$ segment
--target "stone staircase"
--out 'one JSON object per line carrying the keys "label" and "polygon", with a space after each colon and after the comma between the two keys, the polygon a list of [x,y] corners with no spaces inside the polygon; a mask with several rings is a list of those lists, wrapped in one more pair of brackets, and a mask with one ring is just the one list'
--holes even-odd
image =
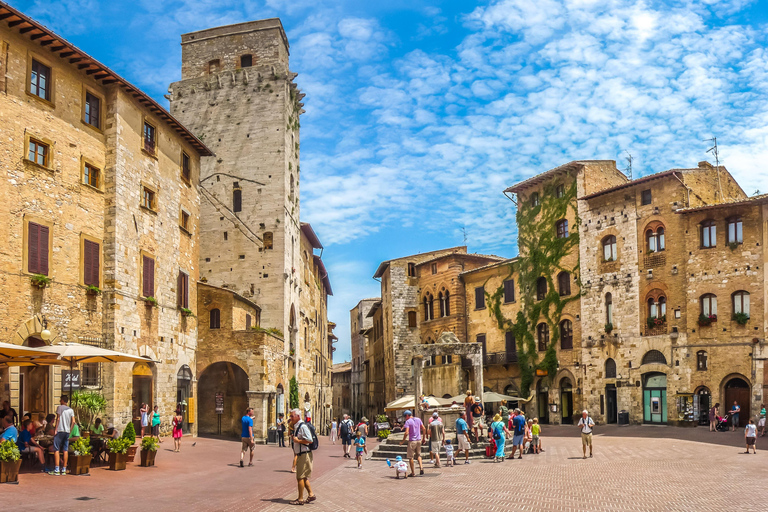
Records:
{"label": "stone staircase", "polygon": [[[388,459],[393,460],[399,455],[406,459],[407,451],[407,443],[400,445],[403,437],[402,433],[392,434],[386,440],[378,441],[369,438],[368,447],[371,460],[384,460]],[[470,459],[481,459],[485,458],[486,447],[489,443],[485,441],[471,444]],[[457,449],[456,432],[447,432],[448,438],[451,440],[454,447],[454,454],[457,459],[464,459],[464,453],[458,456]],[[429,459],[429,444],[423,444],[421,448],[422,459]],[[508,456],[511,452],[511,442],[508,440],[505,447],[505,451]],[[445,458],[445,453],[442,449],[440,453],[441,458]]]}

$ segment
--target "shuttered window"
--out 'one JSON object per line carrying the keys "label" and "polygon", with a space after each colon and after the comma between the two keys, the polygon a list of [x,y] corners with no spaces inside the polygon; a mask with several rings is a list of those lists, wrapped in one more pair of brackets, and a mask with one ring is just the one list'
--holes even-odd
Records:
{"label": "shuttered window", "polygon": [[250,314],[246,314],[246,319],[245,317],[246,323],[246,330],[250,330],[251,328],[251,326],[252,318]]}
{"label": "shuttered window", "polygon": [[475,287],[475,309],[485,309],[486,305],[485,304],[485,292],[484,287]]}
{"label": "shuttered window", "polygon": [[99,287],[100,278],[100,244],[88,240],[84,240],[83,251],[83,260],[84,264],[83,279],[84,284]]}
{"label": "shuttered window", "polygon": [[49,263],[48,258],[49,254],[49,227],[32,222],[28,222],[28,272],[35,274],[49,275]]}
{"label": "shuttered window", "polygon": [[504,303],[510,303],[515,301],[514,280],[505,280],[504,283]]}
{"label": "shuttered window", "polygon": [[516,342],[514,334],[512,331],[506,331],[505,334],[505,350],[507,354],[516,354]]}
{"label": "shuttered window", "polygon": [[189,296],[189,279],[188,274],[181,271],[179,271],[177,283],[177,290],[178,306],[184,308],[189,308],[188,302]]}
{"label": "shuttered window", "polygon": [[143,296],[148,297],[154,297],[154,267],[155,261],[151,258],[143,255],[143,286],[142,288]]}
{"label": "shuttered window", "polygon": [[242,189],[234,189],[233,192],[233,212],[242,212]]}

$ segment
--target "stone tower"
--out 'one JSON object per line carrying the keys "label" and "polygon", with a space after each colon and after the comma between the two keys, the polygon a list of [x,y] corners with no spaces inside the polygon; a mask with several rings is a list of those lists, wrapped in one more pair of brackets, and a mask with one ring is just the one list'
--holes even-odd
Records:
{"label": "stone tower", "polygon": [[200,278],[213,285],[228,288],[254,301],[262,308],[260,326],[267,328],[278,328],[284,333],[286,341],[294,346],[298,323],[301,261],[299,206],[299,117],[302,112],[301,94],[293,80],[297,75],[289,70],[289,45],[280,19],[267,19],[199,31],[182,35],[182,80],[169,86],[171,113],[210,147],[216,154],[201,161],[200,184],[201,201]]}

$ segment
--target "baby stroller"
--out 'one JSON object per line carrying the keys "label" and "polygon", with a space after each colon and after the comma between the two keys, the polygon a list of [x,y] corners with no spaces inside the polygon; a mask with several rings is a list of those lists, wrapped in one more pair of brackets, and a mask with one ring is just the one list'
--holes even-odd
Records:
{"label": "baby stroller", "polygon": [[729,431],[730,413],[728,413],[722,417],[717,417],[716,427],[716,431],[726,432]]}

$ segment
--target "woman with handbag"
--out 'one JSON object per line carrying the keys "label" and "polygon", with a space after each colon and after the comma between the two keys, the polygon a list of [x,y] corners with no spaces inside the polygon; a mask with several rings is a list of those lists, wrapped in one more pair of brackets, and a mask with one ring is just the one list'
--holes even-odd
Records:
{"label": "woman with handbag", "polygon": [[494,420],[490,427],[489,431],[492,432],[493,439],[495,440],[497,448],[494,458],[494,462],[503,462],[505,457],[505,441],[507,429],[502,420],[502,415],[496,414],[493,419]]}

